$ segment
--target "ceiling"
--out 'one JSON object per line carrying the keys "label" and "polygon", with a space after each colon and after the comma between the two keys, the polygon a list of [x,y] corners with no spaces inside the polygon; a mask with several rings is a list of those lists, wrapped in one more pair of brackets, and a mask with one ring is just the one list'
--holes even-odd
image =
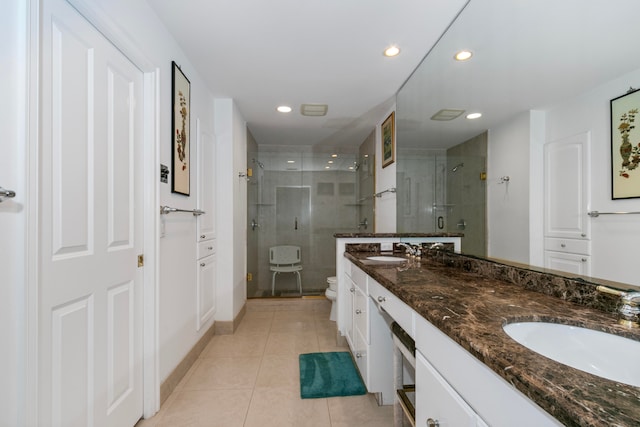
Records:
{"label": "ceiling", "polygon": [[[331,149],[338,152],[351,152],[368,136],[395,101],[395,94],[468,0],[324,0],[315,2],[295,0],[147,0],[175,38],[215,97],[233,98],[246,121],[249,129],[260,146],[299,146]],[[300,105],[312,103],[328,104],[328,114],[323,117],[307,117],[300,114]],[[400,56],[392,58],[383,57],[383,49],[396,44],[401,50]],[[276,107],[283,104],[291,106],[293,111],[287,114],[277,113]]]}
{"label": "ceiling", "polygon": [[[169,29],[215,97],[234,98],[260,148],[313,147],[313,151],[353,153],[396,102],[398,141],[405,147],[448,148],[499,124],[524,111],[547,108],[640,67],[640,58],[634,48],[640,38],[640,26],[636,23],[640,8],[639,0],[540,0],[532,1],[494,0],[436,0],[325,0],[317,2],[294,0],[147,0]],[[483,112],[483,118],[471,122],[462,116],[450,122],[435,122],[428,119],[442,107]],[[299,112],[301,103],[328,103],[328,114],[323,117],[303,117]],[[453,53],[464,47],[475,52],[472,60],[462,63],[452,60]],[[386,59],[381,52],[391,44],[401,47],[401,55]],[[294,111],[286,114],[276,112],[277,105],[288,104]]]}
{"label": "ceiling", "polygon": [[[640,56],[636,52],[637,42],[640,38],[640,27],[637,23],[640,7],[639,0],[546,0],[524,1],[502,0],[472,0],[397,95],[397,137],[403,148],[447,148],[465,141],[488,129],[493,129],[525,111],[549,109],[596,87],[640,68]],[[631,83],[637,88],[640,83],[621,78],[619,93],[604,94],[602,102],[603,117],[608,117],[609,100],[625,93]],[[450,121],[434,121],[429,118],[442,108],[466,110],[464,115]],[[473,51],[473,57],[467,62],[453,61],[453,53],[464,47]],[[465,120],[465,114],[477,111],[484,115],[478,120]]]}

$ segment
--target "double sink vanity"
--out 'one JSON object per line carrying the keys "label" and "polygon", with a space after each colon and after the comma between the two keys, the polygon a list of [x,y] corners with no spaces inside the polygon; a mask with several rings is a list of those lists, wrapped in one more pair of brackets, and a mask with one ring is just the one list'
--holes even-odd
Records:
{"label": "double sink vanity", "polygon": [[[597,290],[597,285],[582,278],[571,278],[553,272],[462,255],[433,244],[440,241],[459,251],[459,236],[444,234],[416,235],[337,235],[338,333],[347,340],[369,392],[377,393],[379,402],[387,405],[397,401],[394,374],[394,345],[389,325],[396,322],[415,343],[413,381],[415,385],[415,426],[553,426],[640,426],[640,329],[618,324],[616,311],[621,298]],[[403,242],[421,249],[418,257],[407,256]],[[623,289],[622,284],[608,284]]]}

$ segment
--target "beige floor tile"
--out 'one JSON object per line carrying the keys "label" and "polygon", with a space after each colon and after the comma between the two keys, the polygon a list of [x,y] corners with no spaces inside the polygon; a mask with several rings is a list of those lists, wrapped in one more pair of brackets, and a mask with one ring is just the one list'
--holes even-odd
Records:
{"label": "beige floor tile", "polygon": [[155,427],[242,427],[252,395],[252,390],[213,390],[191,391],[185,390],[179,393]]}
{"label": "beige floor tile", "polygon": [[254,387],[261,361],[261,357],[222,357],[218,358],[201,358],[198,366],[189,379],[184,385],[183,390],[202,390],[225,389],[251,389]]}
{"label": "beige floor tile", "polygon": [[299,390],[295,391],[285,388],[255,388],[244,427],[330,427],[331,425],[326,399],[300,399]]}
{"label": "beige floor tile", "polygon": [[247,321],[251,322],[257,320],[265,321],[269,321],[273,320],[275,311],[271,310],[262,310],[258,311],[254,310],[252,311],[246,311],[241,323]]}
{"label": "beige floor tile", "polygon": [[270,333],[265,350],[265,355],[301,354],[306,353],[317,352],[319,351],[318,340],[315,331],[311,333]]}
{"label": "beige floor tile", "polygon": [[385,423],[384,425],[391,426],[393,423],[393,405],[378,406],[374,396],[370,394],[359,396],[352,396],[327,399],[332,425],[332,427],[337,425],[364,426],[368,426],[375,421]]}
{"label": "beige floor tile", "polygon": [[243,320],[235,331],[234,335],[254,335],[258,334],[267,335],[270,333],[273,321],[274,320],[269,319],[265,319],[255,318],[256,319]]}
{"label": "beige floor tile", "polygon": [[271,333],[315,333],[316,329],[315,322],[312,318],[310,319],[304,319],[300,320],[292,319],[274,319],[271,328]]}
{"label": "beige floor tile", "polygon": [[288,354],[286,355],[268,355],[264,356],[256,382],[256,387],[265,387],[274,388],[283,387],[299,391],[300,387],[299,362],[299,356],[295,354]]}
{"label": "beige floor tile", "polygon": [[274,312],[274,321],[307,321],[311,322],[315,321],[315,312],[306,310],[304,311],[282,311]]}
{"label": "beige floor tile", "polygon": [[245,334],[221,335],[214,336],[200,356],[201,358],[222,357],[261,357],[264,353],[265,348],[268,336],[264,334],[250,334]]}
{"label": "beige floor tile", "polygon": [[216,335],[154,418],[140,421],[136,427],[165,427],[169,426],[280,427],[380,427],[393,426],[393,410],[391,406],[378,407],[373,395],[301,400],[299,384],[299,354],[321,351],[349,351],[347,346],[336,346],[336,323],[329,320],[330,302],[323,299],[267,299],[263,300],[249,300],[246,313],[235,334],[229,335]]}

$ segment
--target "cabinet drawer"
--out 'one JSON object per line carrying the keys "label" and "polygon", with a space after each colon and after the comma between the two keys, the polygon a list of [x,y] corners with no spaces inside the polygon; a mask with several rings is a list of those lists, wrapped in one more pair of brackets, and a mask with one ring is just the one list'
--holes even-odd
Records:
{"label": "cabinet drawer", "polygon": [[368,345],[370,343],[369,326],[369,320],[367,306],[368,299],[366,294],[356,287],[354,293],[354,329],[360,333]]}
{"label": "cabinet drawer", "polygon": [[402,328],[410,336],[415,340],[415,332],[413,316],[413,310],[398,298],[380,284],[373,279],[369,278],[368,286],[369,294],[377,304],[385,310]]}
{"label": "cabinet drawer", "polygon": [[367,361],[368,346],[365,341],[363,337],[356,331],[354,335],[355,341],[354,343],[355,347],[353,352],[353,356],[356,363],[358,369],[368,391],[370,391],[370,385],[368,369],[368,359]]}
{"label": "cabinet drawer", "polygon": [[198,235],[197,236],[197,240],[198,242],[202,242],[213,239],[215,237],[213,232],[211,231],[200,231]]}
{"label": "cabinet drawer", "polygon": [[352,264],[351,273],[351,277],[356,286],[363,292],[367,293],[366,283],[367,275],[359,268]]}
{"label": "cabinet drawer", "polygon": [[213,254],[215,253],[215,240],[210,240],[206,241],[203,241],[198,243],[198,259],[200,259]]}
{"label": "cabinet drawer", "polygon": [[351,277],[352,273],[352,262],[346,259],[344,259],[343,262],[344,269],[344,273],[348,276]]}
{"label": "cabinet drawer", "polygon": [[551,238],[545,238],[545,249],[558,252],[574,253],[588,255],[590,254],[590,241],[588,240],[573,239]]}

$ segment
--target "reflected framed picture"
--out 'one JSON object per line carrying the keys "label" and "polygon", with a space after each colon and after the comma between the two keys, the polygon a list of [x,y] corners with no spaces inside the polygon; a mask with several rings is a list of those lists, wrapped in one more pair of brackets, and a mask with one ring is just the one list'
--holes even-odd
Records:
{"label": "reflected framed picture", "polygon": [[627,93],[610,101],[611,112],[612,192],[612,199],[640,198],[640,130],[636,129],[635,123],[640,107],[640,90],[631,88]]}
{"label": "reflected framed picture", "polygon": [[381,143],[382,149],[382,166],[383,168],[391,164],[395,161],[395,112],[392,112],[384,121],[381,126],[381,131],[382,139]]}
{"label": "reflected framed picture", "polygon": [[190,82],[176,63],[172,61],[172,165],[173,169],[172,178],[172,192],[189,196],[190,192]]}

